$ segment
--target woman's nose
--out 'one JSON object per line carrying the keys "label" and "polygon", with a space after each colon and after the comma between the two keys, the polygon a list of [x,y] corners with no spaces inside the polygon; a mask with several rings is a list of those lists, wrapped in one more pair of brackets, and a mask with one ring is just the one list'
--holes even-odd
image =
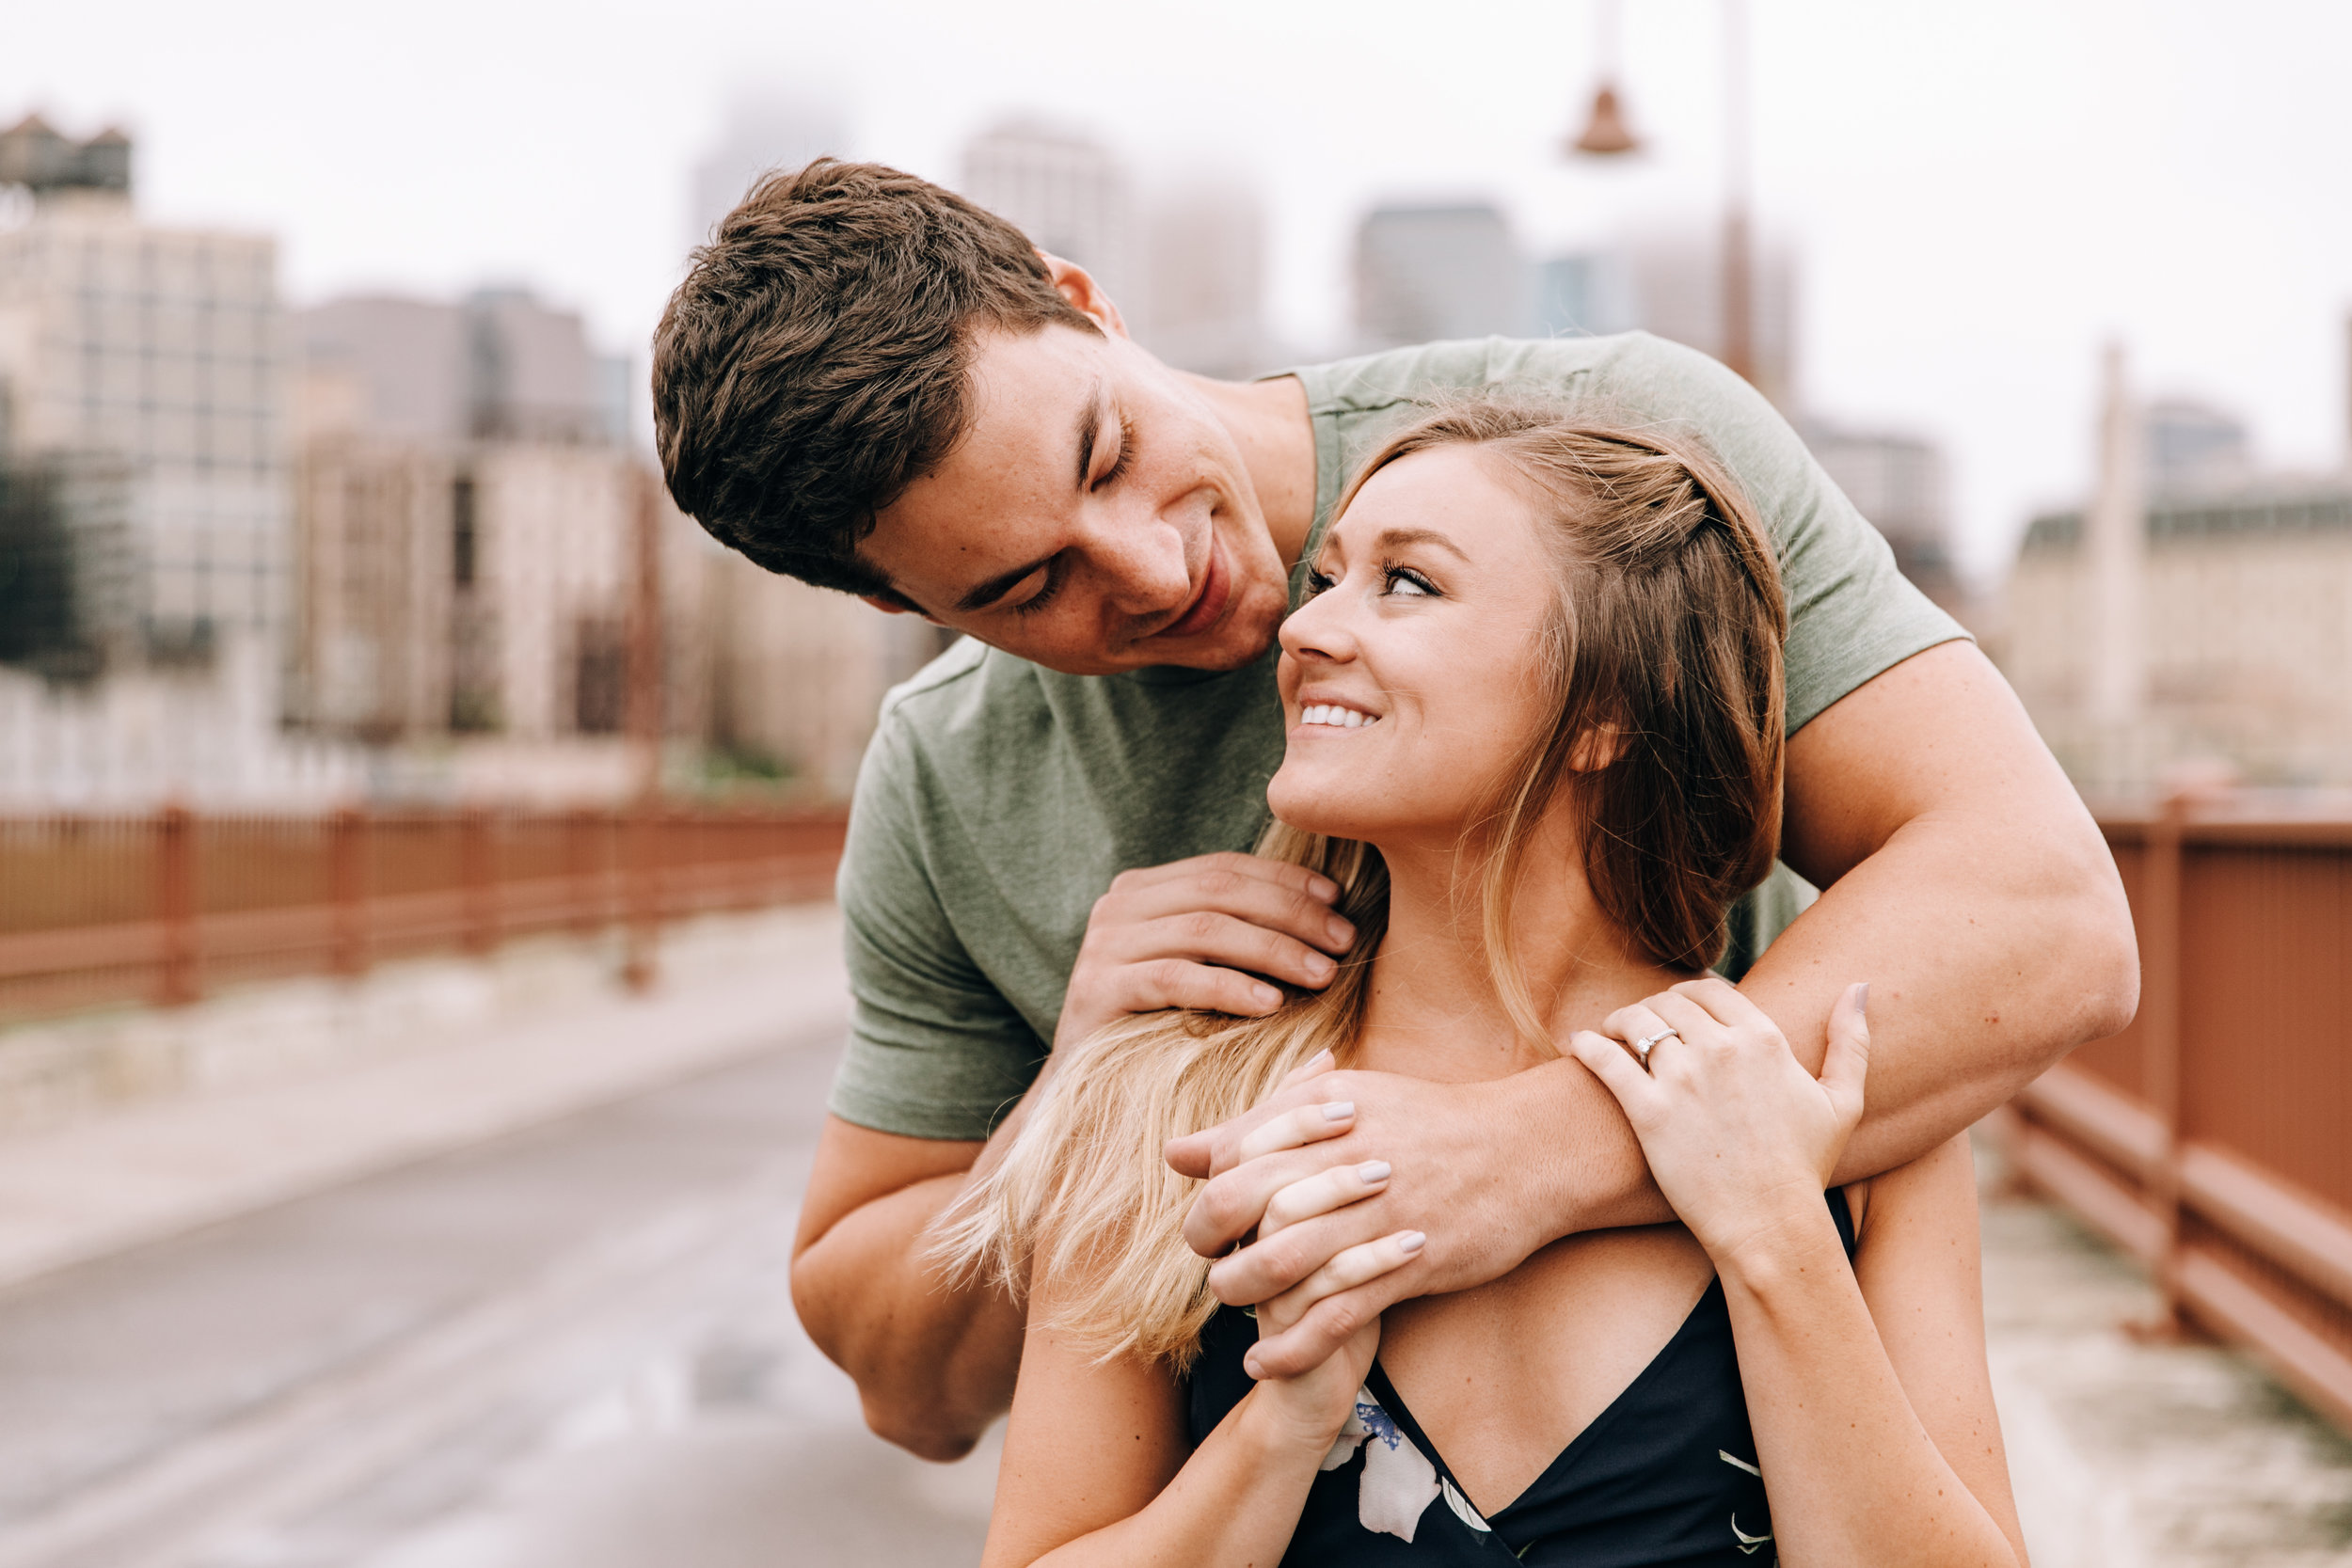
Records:
{"label": "woman's nose", "polygon": [[1295,657],[1341,661],[1353,657],[1354,642],[1342,595],[1327,590],[1309,599],[1282,622],[1278,634],[1281,648]]}

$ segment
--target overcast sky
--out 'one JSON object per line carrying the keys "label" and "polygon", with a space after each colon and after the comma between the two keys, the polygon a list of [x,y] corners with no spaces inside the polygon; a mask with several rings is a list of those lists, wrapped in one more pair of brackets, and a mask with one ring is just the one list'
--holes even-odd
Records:
{"label": "overcast sky", "polygon": [[[1712,217],[1721,186],[1723,0],[1628,0],[1623,91],[1651,152],[1632,168],[1569,168],[1552,153],[1593,86],[1596,0],[1391,4],[1378,0],[1194,0],[1186,6],[991,6],[983,0],[669,0],[661,5],[407,0],[401,7],[122,0],[110,5],[15,7],[0,28],[0,119],[37,107],[75,135],[119,120],[137,137],[142,206],[159,220],[275,231],[294,302],[364,286],[451,294],[482,280],[521,280],[585,311],[600,342],[640,354],[688,244],[688,177],[739,103],[825,99],[839,107],[850,150],[949,179],[963,137],[1007,112],[1033,111],[1104,136],[1151,179],[1211,168],[1253,181],[1276,214],[1276,321],[1297,342],[1331,342],[1346,316],[1344,252],[1354,217],[1383,196],[1481,194],[1503,199],[1532,247],[1605,239],[1621,224]],[[2033,504],[2070,498],[2087,482],[2096,345],[2122,336],[2148,389],[2200,396],[2246,416],[2265,462],[2309,468],[2344,460],[2347,316],[2352,301],[2352,7],[2327,0],[1753,0],[1756,189],[1761,223],[1800,253],[1800,378],[1811,405],[1833,418],[1931,436],[1953,455],[1965,547],[1979,568],[2001,559]]]}

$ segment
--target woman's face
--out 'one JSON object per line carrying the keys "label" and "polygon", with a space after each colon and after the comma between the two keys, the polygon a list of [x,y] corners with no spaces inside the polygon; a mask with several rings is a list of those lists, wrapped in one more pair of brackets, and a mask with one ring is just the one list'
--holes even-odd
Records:
{"label": "woman's face", "polygon": [[1328,531],[1313,562],[1313,594],[1281,626],[1279,685],[1288,727],[1285,760],[1268,787],[1274,815],[1296,828],[1397,847],[1423,836],[1452,841],[1538,726],[1553,717],[1537,673],[1538,646],[1557,593],[1534,498],[1506,463],[1470,445],[1452,445],[1416,452],[1391,463],[1370,479]]}

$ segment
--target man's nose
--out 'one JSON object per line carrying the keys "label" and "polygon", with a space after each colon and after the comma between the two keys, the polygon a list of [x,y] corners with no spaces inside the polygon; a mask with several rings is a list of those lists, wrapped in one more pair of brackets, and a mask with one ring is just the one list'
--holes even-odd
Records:
{"label": "man's nose", "polygon": [[1192,584],[1183,531],[1170,523],[1155,518],[1140,526],[1106,528],[1102,543],[1103,562],[1113,604],[1122,612],[1133,615],[1150,615],[1182,608],[1190,598]]}

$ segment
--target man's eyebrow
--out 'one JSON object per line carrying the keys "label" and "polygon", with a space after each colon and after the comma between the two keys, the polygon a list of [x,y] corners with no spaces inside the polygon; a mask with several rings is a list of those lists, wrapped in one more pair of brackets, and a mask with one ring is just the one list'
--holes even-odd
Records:
{"label": "man's eyebrow", "polygon": [[1097,432],[1104,422],[1104,392],[1103,381],[1098,377],[1089,397],[1079,415],[1076,426],[1077,461],[1075,477],[1078,490],[1084,492],[1088,483]]}
{"label": "man's eyebrow", "polygon": [[968,613],[982,610],[1002,597],[1024,579],[1050,563],[1055,555],[1050,554],[982,581],[959,598],[954,607],[957,611]]}
{"label": "man's eyebrow", "polygon": [[1411,528],[1390,528],[1382,531],[1374,542],[1375,548],[1408,545],[1428,545],[1447,550],[1468,564],[1470,559],[1448,535],[1434,530]]}

